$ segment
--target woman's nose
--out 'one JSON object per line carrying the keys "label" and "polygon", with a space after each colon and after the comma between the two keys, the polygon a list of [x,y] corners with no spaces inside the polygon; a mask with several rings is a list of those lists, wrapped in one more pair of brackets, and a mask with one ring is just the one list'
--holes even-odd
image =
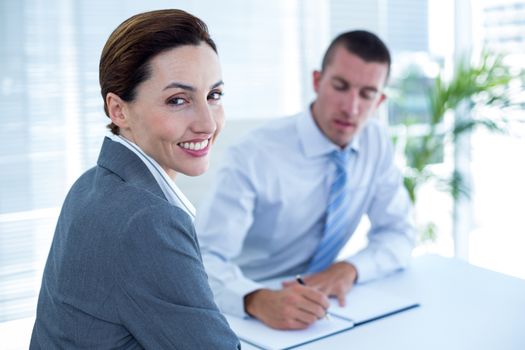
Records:
{"label": "woman's nose", "polygon": [[193,131],[197,133],[206,133],[213,134],[217,128],[217,124],[211,106],[207,103],[200,103],[196,111],[196,119],[194,124],[193,122]]}

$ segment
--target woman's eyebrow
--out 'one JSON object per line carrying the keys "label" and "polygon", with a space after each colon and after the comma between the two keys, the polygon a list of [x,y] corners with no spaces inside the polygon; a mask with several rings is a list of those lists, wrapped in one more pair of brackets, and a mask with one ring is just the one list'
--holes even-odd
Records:
{"label": "woman's eyebrow", "polygon": [[210,90],[215,88],[221,85],[224,85],[224,82],[221,80],[219,81],[214,84],[210,86]]}
{"label": "woman's eyebrow", "polygon": [[190,91],[194,92],[196,90],[195,87],[194,87],[190,85],[178,82],[172,82],[166,86],[163,90],[166,90],[172,88],[179,88]]}
{"label": "woman's eyebrow", "polygon": [[[179,88],[193,92],[196,91],[196,88],[190,85],[184,83],[178,82],[172,82],[166,86],[163,90],[166,90],[172,88]],[[210,89],[213,89],[221,85],[224,85],[224,82],[221,80],[211,85]]]}

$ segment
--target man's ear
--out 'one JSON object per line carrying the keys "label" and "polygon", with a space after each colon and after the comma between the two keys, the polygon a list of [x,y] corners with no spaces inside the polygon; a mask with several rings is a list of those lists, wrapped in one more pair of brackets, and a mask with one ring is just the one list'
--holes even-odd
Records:
{"label": "man's ear", "polygon": [[319,89],[320,82],[322,74],[323,73],[317,70],[314,70],[312,74],[313,87],[315,92],[318,93]]}
{"label": "man's ear", "polygon": [[109,92],[106,96],[106,103],[111,121],[121,129],[126,129],[128,126],[128,120],[126,115],[125,106],[125,102],[117,95],[113,93]]}
{"label": "man's ear", "polygon": [[386,102],[387,96],[385,93],[381,93],[381,95],[376,104],[376,108],[378,108],[385,100]]}

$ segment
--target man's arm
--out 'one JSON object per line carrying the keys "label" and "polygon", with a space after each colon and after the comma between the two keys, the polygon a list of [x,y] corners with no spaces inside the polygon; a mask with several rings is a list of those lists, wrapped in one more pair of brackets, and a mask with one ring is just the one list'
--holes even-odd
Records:
{"label": "man's arm", "polygon": [[254,208],[258,195],[257,177],[261,175],[254,166],[247,161],[249,157],[245,154],[240,154],[234,149],[230,149],[223,166],[218,172],[214,188],[198,212],[196,226],[201,247],[204,263],[216,301],[221,311],[241,317],[250,315],[259,319],[271,327],[282,329],[295,329],[304,328],[324,315],[328,302],[323,294],[311,288],[302,286],[275,291],[268,290],[262,285],[244,276],[240,268],[232,260],[240,255],[242,249],[247,249],[243,244],[254,219]]}
{"label": "man's arm", "polygon": [[412,206],[407,192],[404,186],[402,174],[395,164],[392,144],[386,130],[381,128],[381,140],[383,151],[381,155],[376,183],[374,190],[374,194],[367,211],[368,216],[372,226],[368,234],[368,245],[361,251],[346,260],[357,268],[358,276],[358,282],[364,282],[385,276],[393,272],[406,267],[411,259],[411,254],[415,243],[416,233],[413,222]]}
{"label": "man's arm", "polygon": [[234,149],[230,149],[226,154],[226,158],[218,172],[210,193],[202,202],[203,203],[198,209],[195,225],[201,249],[204,265],[209,278],[209,282],[219,308],[223,312],[241,317],[248,316],[245,312],[243,301],[245,295],[263,287],[264,286],[244,276],[240,268],[232,261],[241,254],[246,236],[253,222],[253,213],[257,192],[256,187],[251,176],[250,165],[246,164],[246,158]]}

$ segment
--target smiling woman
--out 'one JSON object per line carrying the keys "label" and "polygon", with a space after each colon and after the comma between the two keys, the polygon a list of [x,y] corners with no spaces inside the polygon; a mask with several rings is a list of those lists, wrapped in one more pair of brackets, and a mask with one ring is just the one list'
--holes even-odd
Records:
{"label": "smiling woman", "polygon": [[[197,46],[186,45],[165,51],[152,58],[148,68],[149,79],[137,86],[134,99],[128,103],[111,91],[106,96],[106,104],[113,125],[118,126],[118,134],[137,145],[147,154],[154,159],[171,178],[175,178],[177,171],[192,176],[202,174],[208,167],[208,156],[210,149],[224,122],[224,111],[221,103],[222,87],[221,73],[217,55],[209,45],[201,44]],[[194,62],[188,66],[187,62]]]}
{"label": "smiling woman", "polygon": [[[100,81],[105,112],[111,120],[110,128],[113,135],[105,139],[96,166],[82,175],[71,188],[62,208],[44,273],[30,349],[71,348],[231,349],[239,348],[239,342],[216,307],[205,274],[193,225],[194,209],[174,183],[175,174],[200,175],[207,169],[209,151],[223,124],[224,116],[221,99],[223,85],[220,66],[215,45],[202,21],[186,12],[178,10],[162,10],[139,14],[125,21],[112,33],[103,50],[100,65]],[[204,323],[207,332],[201,332]]]}

